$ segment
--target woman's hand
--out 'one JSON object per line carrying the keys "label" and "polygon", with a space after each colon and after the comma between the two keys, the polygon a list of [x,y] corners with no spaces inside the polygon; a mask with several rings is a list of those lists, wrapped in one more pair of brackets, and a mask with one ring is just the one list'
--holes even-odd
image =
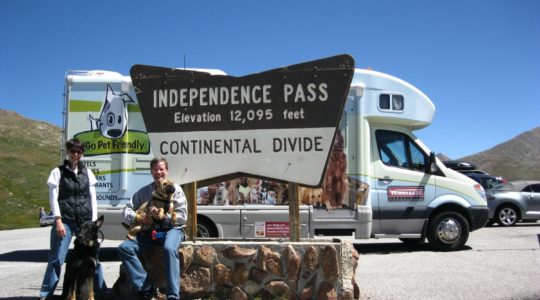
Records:
{"label": "woman's hand", "polygon": [[55,221],[56,232],[59,237],[64,238],[66,235],[66,231],[61,218],[56,218]]}

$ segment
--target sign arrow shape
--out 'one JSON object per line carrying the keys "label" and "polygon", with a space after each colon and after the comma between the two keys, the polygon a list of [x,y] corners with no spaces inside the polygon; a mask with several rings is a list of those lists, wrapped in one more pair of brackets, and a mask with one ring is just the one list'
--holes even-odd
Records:
{"label": "sign arrow shape", "polygon": [[332,143],[354,72],[354,60],[349,54],[330,57],[240,77],[221,75],[212,75],[206,72],[141,65],[133,65],[130,73],[154,154],[165,157],[169,162],[171,178],[180,183],[187,183],[235,173],[299,183],[315,187],[321,184]]}

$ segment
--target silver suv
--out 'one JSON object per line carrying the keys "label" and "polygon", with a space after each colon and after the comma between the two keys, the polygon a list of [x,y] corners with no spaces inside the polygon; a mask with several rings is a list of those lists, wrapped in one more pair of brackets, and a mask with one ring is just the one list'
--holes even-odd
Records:
{"label": "silver suv", "polygon": [[489,215],[490,223],[497,223],[502,226],[512,226],[521,220],[536,220],[540,219],[540,181],[512,181],[500,185],[490,190],[486,191],[489,210]]}

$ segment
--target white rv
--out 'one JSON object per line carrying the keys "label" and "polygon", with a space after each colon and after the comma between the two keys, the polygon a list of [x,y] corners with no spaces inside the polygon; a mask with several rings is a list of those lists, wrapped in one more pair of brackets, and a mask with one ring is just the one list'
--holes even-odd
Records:
{"label": "white rv", "polygon": [[[369,70],[355,69],[354,75],[321,188],[317,189],[300,187],[300,237],[305,238],[321,235],[348,235],[358,239],[392,237],[407,242],[423,242],[426,238],[436,250],[458,250],[466,243],[469,233],[484,226],[488,217],[485,193],[480,185],[465,176],[445,167],[412,132],[431,124],[436,109],[430,99],[415,87],[393,76]],[[66,76],[64,140],[75,136],[84,141],[86,149],[83,162],[96,173],[99,213],[105,215],[104,233],[106,239],[124,239],[126,234],[121,224],[121,212],[125,204],[137,189],[151,181],[149,162],[154,157],[130,77],[107,71],[69,71]],[[289,236],[289,208],[287,200],[287,184],[259,178],[237,178],[200,187],[198,191],[197,223],[199,235],[210,237],[259,238]],[[206,70],[212,74],[225,74],[217,70]]]}

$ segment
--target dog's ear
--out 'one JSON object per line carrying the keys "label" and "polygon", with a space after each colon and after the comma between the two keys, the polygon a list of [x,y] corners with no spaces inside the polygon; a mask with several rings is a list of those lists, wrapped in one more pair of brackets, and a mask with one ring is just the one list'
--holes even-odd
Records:
{"label": "dog's ear", "polygon": [[168,185],[165,188],[165,192],[168,194],[172,194],[174,193],[176,189],[174,185],[172,184]]}
{"label": "dog's ear", "polygon": [[97,227],[101,227],[103,223],[104,219],[104,215],[102,215],[94,222]]}

